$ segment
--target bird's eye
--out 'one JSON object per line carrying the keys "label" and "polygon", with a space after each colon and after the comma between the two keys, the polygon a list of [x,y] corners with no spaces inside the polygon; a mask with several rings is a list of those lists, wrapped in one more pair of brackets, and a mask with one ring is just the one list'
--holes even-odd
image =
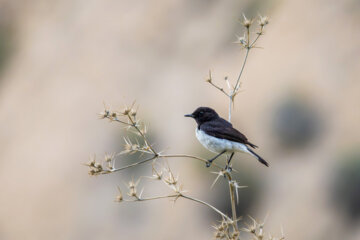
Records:
{"label": "bird's eye", "polygon": [[200,113],[199,111],[199,116],[201,116],[205,113],[202,111]]}

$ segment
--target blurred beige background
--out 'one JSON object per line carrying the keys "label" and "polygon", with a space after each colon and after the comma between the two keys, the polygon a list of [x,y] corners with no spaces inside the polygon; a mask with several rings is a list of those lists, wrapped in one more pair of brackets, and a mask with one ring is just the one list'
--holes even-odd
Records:
{"label": "blurred beige background", "polygon": [[[265,230],[279,236],[281,224],[288,239],[297,240],[345,239],[354,240],[360,238],[360,133],[359,128],[360,110],[360,2],[356,0],[330,1],[321,0],[313,1],[289,0],[285,1],[191,0],[118,1],[82,0],[25,1],[0,0],[0,183],[0,240],[21,239],[210,239],[217,217],[201,206],[181,200],[174,204],[167,200],[142,203],[115,203],[116,187],[129,179],[149,172],[149,166],[143,166],[138,171],[95,177],[90,177],[82,163],[87,162],[89,155],[122,150],[124,133],[119,125],[98,119],[96,114],[103,110],[103,101],[119,110],[136,99],[142,119],[147,123],[157,148],[172,153],[190,153],[208,157],[212,155],[200,146],[194,135],[195,123],[182,117],[201,105],[215,107],[223,116],[227,116],[227,99],[204,82],[210,68],[215,80],[221,85],[225,76],[234,81],[240,69],[243,53],[234,42],[236,34],[242,35],[242,28],[238,20],[242,12],[255,17],[258,11],[269,16],[271,21],[258,45],[262,47],[251,52],[243,77],[243,92],[237,97],[233,118],[234,125],[260,147],[259,154],[271,163],[267,170],[251,158],[237,155],[233,166],[239,170],[238,177],[248,188],[241,191],[241,214],[262,219],[269,213]],[[202,165],[187,158],[168,161],[191,195],[207,200],[227,212],[228,194],[225,185],[221,183],[211,191],[209,187],[215,177]]]}

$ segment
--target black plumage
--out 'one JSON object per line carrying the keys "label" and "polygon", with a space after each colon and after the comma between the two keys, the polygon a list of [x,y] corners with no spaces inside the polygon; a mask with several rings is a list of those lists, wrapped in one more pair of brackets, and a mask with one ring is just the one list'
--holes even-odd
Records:
{"label": "black plumage", "polygon": [[199,125],[198,128],[203,131],[207,134],[214,137],[222,139],[224,139],[248,145],[253,148],[257,148],[258,147],[254,144],[248,141],[247,137],[232,126],[232,124],[220,117],[218,117],[210,121],[205,122]]}
{"label": "black plumage", "polygon": [[[199,107],[191,114],[184,115],[187,117],[191,117],[194,118],[198,125],[198,130],[202,131],[208,135],[219,139],[223,139],[239,143],[244,144],[249,153],[255,156],[258,160],[258,161],[267,166],[269,166],[267,162],[247,146],[249,146],[252,148],[257,148],[256,145],[248,141],[247,137],[232,126],[232,124],[219,116],[216,111],[210,108],[206,107]],[[218,156],[222,154],[221,152]]]}

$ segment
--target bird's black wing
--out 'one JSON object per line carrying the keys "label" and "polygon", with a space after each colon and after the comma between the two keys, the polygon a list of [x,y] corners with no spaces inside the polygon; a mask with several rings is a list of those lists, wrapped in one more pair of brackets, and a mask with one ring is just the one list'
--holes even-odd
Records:
{"label": "bird's black wing", "polygon": [[249,142],[246,136],[234,128],[233,129],[232,124],[225,120],[221,118],[201,124],[200,129],[209,135],[217,138],[224,139],[244,144],[248,145],[253,148],[256,148],[257,146]]}

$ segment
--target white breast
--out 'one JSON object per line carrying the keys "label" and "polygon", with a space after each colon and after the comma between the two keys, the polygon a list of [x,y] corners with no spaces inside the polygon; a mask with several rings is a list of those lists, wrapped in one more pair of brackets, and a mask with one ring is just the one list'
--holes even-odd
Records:
{"label": "white breast", "polygon": [[215,137],[209,135],[202,131],[197,128],[196,129],[196,136],[199,141],[204,147],[213,152],[218,153],[223,152],[224,150],[228,152],[236,152],[234,151],[250,153],[249,152],[244,144],[243,144],[224,139],[219,139]]}

